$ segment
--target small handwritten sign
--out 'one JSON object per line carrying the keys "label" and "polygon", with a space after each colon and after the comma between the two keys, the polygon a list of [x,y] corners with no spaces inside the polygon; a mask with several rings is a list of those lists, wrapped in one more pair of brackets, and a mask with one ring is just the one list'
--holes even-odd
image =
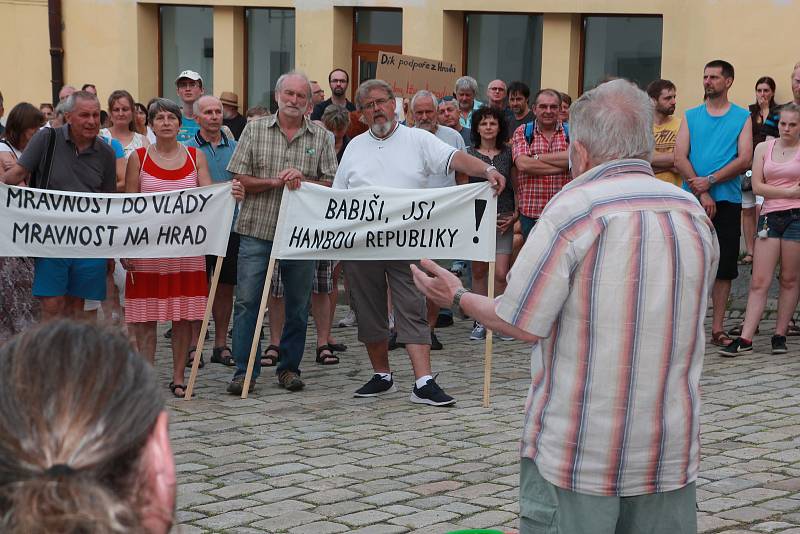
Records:
{"label": "small handwritten sign", "polygon": [[416,92],[423,89],[430,91],[439,98],[453,93],[454,84],[460,75],[460,68],[454,63],[419,57],[380,51],[378,55],[378,62],[376,78],[384,80],[392,86],[396,96],[411,98]]}

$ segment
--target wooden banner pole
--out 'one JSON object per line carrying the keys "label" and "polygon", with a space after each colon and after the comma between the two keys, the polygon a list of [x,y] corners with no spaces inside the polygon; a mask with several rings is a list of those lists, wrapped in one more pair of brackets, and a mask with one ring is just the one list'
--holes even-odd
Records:
{"label": "wooden banner pole", "polygon": [[253,339],[249,356],[248,362],[241,398],[245,400],[248,396],[253,370],[255,358],[260,338],[264,315],[266,311],[273,273],[275,264],[275,260],[274,256],[270,256],[263,290]]}
{"label": "wooden banner pole", "polygon": [[[493,341],[493,331],[488,328],[486,332],[485,347],[484,376],[483,403],[483,407],[487,409],[490,405],[490,394],[491,376]],[[488,275],[488,299],[494,299],[495,262],[489,262]]]}
{"label": "wooden banner pole", "polygon": [[189,401],[191,398],[198,372],[200,360],[203,352],[205,337],[210,319],[215,296],[221,271],[223,258],[222,256],[217,256],[215,267],[210,290],[207,301],[207,304],[197,343],[190,375],[185,392],[184,400]]}

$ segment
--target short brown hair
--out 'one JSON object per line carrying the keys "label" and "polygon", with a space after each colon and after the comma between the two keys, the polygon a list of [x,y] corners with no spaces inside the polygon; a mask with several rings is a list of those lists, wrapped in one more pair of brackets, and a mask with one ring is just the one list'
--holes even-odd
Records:
{"label": "short brown hair", "polygon": [[22,136],[28,129],[35,128],[40,128],[45,122],[43,113],[33,105],[27,102],[22,102],[13,107],[8,116],[4,138],[15,148],[21,151],[24,147],[20,146]]}
{"label": "short brown hair", "polygon": [[108,96],[108,113],[110,114],[113,106],[116,101],[122,99],[127,99],[132,113],[132,119],[128,126],[130,131],[136,131],[135,118],[135,114],[136,110],[135,106],[135,102],[131,94],[125,90],[115,90]]}
{"label": "short brown hair", "polygon": [[648,95],[652,99],[656,100],[660,97],[661,93],[665,90],[676,90],[675,84],[669,80],[663,79],[656,79],[649,83],[645,90]]}

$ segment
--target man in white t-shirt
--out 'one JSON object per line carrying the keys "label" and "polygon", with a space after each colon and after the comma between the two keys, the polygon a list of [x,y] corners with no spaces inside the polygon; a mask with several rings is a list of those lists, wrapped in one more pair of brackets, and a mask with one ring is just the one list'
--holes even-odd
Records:
{"label": "man in white t-shirt", "polygon": [[[348,144],[338,168],[333,184],[333,188],[346,189],[368,186],[403,188],[428,188],[431,175],[446,174],[452,170],[474,176],[485,176],[498,193],[505,187],[505,178],[493,167],[441,141],[425,130],[403,126],[395,120],[395,99],[391,86],[382,80],[368,80],[358,87],[356,102],[369,128],[367,132],[356,137]],[[430,352],[430,338],[424,298],[414,285],[408,261],[399,260],[344,261],[344,268],[351,282],[351,297],[357,317],[359,340],[365,343],[375,374],[368,382],[353,394],[357,397],[371,397],[395,391],[388,358],[387,288],[391,292],[398,343],[403,343],[410,357],[416,379],[410,398],[412,402],[438,406],[452,405],[456,401],[440,388],[431,375]]]}

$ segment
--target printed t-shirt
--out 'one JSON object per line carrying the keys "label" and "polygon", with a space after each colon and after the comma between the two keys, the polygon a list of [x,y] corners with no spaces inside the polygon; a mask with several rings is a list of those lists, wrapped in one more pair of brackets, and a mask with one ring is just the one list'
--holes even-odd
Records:
{"label": "printed t-shirt", "polygon": [[[655,152],[664,153],[674,152],[678,130],[682,121],[673,115],[666,123],[659,125],[653,124],[653,133],[655,141]],[[671,171],[663,171],[655,174],[657,178],[680,187],[682,186],[682,177],[678,174]]]}

